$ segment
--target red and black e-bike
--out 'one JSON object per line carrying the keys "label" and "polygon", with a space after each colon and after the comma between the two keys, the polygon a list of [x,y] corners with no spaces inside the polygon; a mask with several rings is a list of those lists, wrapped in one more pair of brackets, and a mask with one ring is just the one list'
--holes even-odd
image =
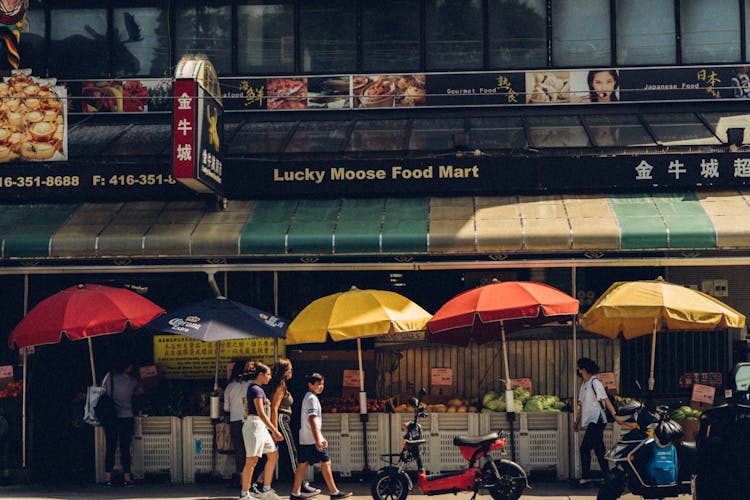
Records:
{"label": "red and black e-bike", "polygon": [[520,465],[508,459],[494,459],[488,453],[505,447],[506,438],[503,432],[494,432],[483,436],[471,437],[455,437],[454,443],[468,462],[465,468],[459,471],[427,475],[423,466],[419,448],[425,441],[419,419],[426,417],[425,409],[416,398],[411,398],[409,404],[415,408],[413,420],[406,424],[403,445],[396,464],[389,465],[380,469],[371,487],[371,494],[375,500],[404,500],[413,488],[413,483],[406,470],[409,463],[416,462],[417,468],[417,485],[423,494],[430,495],[464,492],[473,492],[472,500],[481,491],[486,491],[496,500],[515,500],[520,497],[525,487],[529,487],[526,473]]}

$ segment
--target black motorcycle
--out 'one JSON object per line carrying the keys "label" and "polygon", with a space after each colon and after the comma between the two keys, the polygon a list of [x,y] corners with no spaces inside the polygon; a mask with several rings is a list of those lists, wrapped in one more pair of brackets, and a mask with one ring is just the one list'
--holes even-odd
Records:
{"label": "black motorcycle", "polygon": [[696,449],[694,443],[676,442],[684,435],[684,431],[678,423],[670,419],[668,408],[632,401],[620,408],[615,417],[618,423],[628,426],[632,429],[620,437],[615,447],[607,452],[606,457],[610,464],[610,471],[606,474],[597,496],[597,500],[617,500],[625,491],[626,487],[631,493],[641,496],[645,499],[662,499],[693,493],[696,464]]}
{"label": "black motorcycle", "polygon": [[744,362],[736,365],[729,380],[728,388],[732,390],[726,402],[703,413],[697,439],[698,457],[695,500],[747,500],[750,494],[750,363]]}

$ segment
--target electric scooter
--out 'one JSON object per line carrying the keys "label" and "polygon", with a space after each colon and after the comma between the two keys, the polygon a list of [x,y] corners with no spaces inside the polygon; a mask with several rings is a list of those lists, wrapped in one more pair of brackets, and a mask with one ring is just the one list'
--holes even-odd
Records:
{"label": "electric scooter", "polygon": [[[670,419],[668,407],[650,408],[637,401],[631,401],[617,411],[615,418],[618,423],[631,427],[630,431],[620,437],[615,447],[608,451],[605,457],[610,463],[611,469],[605,476],[603,485],[599,489],[597,500],[615,500],[623,494],[626,486],[630,492],[646,499],[663,499],[693,492],[697,457],[695,443],[677,442],[684,434],[682,427],[676,422]],[[656,459],[663,460],[659,464],[652,461]]]}
{"label": "electric scooter", "polygon": [[[464,470],[452,472],[426,475],[420,454],[420,446],[425,443],[419,419],[426,417],[425,407],[421,405],[418,399],[413,397],[409,401],[409,405],[415,408],[413,420],[406,424],[402,450],[398,455],[398,463],[380,469],[371,487],[372,497],[376,500],[404,500],[413,488],[412,479],[405,470],[410,463],[416,462],[417,470],[417,485],[423,494],[430,495],[464,492],[473,492],[472,500],[474,500],[480,490],[486,491],[496,500],[515,500],[519,498],[526,487],[530,488],[526,473],[520,465],[508,459],[494,459],[488,454],[492,451],[504,449],[507,440],[504,433],[496,432],[476,437],[455,437],[454,443],[468,462]],[[384,460],[387,457],[392,459],[393,455],[383,455]],[[420,392],[420,398],[425,393],[423,388]]]}

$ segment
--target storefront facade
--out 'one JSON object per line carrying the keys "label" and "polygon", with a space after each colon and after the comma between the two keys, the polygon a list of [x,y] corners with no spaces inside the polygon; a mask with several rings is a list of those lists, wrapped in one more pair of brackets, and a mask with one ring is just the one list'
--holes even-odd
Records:
{"label": "storefront facade", "polygon": [[[0,277],[12,291],[2,328],[9,332],[28,306],[71,283],[85,280],[149,286],[151,298],[167,308],[212,294],[208,276],[230,297],[292,318],[309,300],[353,286],[392,289],[408,296],[432,312],[456,293],[494,278],[543,280],[580,298],[583,311],[612,281],[660,277],[708,291],[744,313],[750,310],[750,293],[744,285],[750,256],[750,200],[746,192],[750,171],[746,18],[745,1],[726,0],[706,11],[689,1],[666,2],[655,10],[651,2],[588,1],[585,8],[602,23],[581,23],[580,2],[391,0],[376,10],[362,2],[305,2],[154,2],[147,5],[113,2],[104,7],[29,4],[30,33],[20,37],[21,68],[25,49],[35,77],[60,77],[68,105],[66,136],[51,160],[27,161],[9,155],[0,174]],[[175,119],[179,102],[171,69],[185,52],[205,52],[217,71],[224,111],[219,182],[208,195],[176,179],[176,138],[184,131]],[[500,384],[493,346],[462,352],[414,342],[371,344],[367,390],[382,397],[430,385],[428,366],[454,368],[455,393],[473,398]],[[512,372],[533,379],[541,393],[573,395],[568,328],[533,331],[531,339],[513,341]],[[702,341],[685,337],[669,348],[685,354],[657,379],[660,395],[680,396],[679,377],[687,372],[725,372],[741,351],[733,352],[733,340],[744,340],[740,331]],[[583,333],[579,353],[592,355],[617,374],[624,393],[641,374],[641,346],[628,346]],[[101,60],[73,53],[62,66],[54,50],[71,39],[106,47]],[[324,360],[312,350],[295,354],[303,367]],[[658,36],[658,49],[644,47],[641,29]],[[633,22],[640,16],[658,20],[657,26]],[[586,27],[588,43],[574,35]]]}

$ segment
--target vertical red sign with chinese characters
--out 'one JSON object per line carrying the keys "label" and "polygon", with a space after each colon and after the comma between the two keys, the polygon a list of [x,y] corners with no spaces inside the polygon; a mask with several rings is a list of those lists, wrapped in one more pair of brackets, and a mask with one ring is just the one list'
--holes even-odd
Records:
{"label": "vertical red sign with chinese characters", "polygon": [[173,151],[173,172],[176,179],[190,179],[195,177],[195,155],[196,111],[197,107],[196,102],[197,82],[192,79],[177,79],[174,84],[174,115],[173,134],[174,138]]}

